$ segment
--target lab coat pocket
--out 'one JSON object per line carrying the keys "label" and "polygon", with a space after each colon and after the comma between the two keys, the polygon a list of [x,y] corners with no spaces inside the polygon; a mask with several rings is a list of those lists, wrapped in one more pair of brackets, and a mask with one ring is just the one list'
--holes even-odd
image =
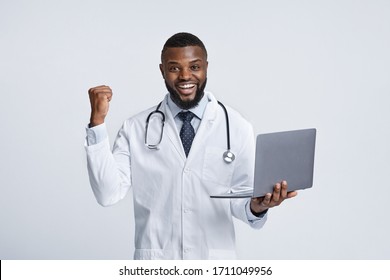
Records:
{"label": "lab coat pocket", "polygon": [[223,159],[223,154],[225,151],[224,149],[216,147],[207,147],[205,152],[203,165],[202,176],[203,180],[209,182],[224,186],[230,187],[232,177],[235,165],[235,161],[230,163],[226,163]]}

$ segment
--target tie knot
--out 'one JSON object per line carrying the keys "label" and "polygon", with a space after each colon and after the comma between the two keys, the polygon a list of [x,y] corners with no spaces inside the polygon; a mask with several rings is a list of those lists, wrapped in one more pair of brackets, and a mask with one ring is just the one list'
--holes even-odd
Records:
{"label": "tie knot", "polygon": [[188,111],[184,112],[183,110],[182,112],[178,113],[179,118],[184,122],[191,122],[192,118],[193,120],[194,114],[192,112]]}

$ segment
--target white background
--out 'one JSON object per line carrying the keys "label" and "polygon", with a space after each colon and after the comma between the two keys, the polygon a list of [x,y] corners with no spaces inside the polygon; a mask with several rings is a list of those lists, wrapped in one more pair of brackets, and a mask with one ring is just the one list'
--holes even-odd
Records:
{"label": "white background", "polygon": [[107,122],[111,141],[125,118],[160,102],[166,92],[158,67],[162,45],[169,36],[180,31],[192,32],[202,39],[209,52],[208,90],[213,92],[221,101],[239,110],[253,125],[256,133],[312,127],[318,129],[314,189],[300,192],[298,197],[271,211],[268,222],[262,230],[256,232],[240,222],[236,223],[238,253],[241,259],[390,259],[389,183],[390,133],[389,129],[390,59],[390,2],[385,0],[271,1],[138,1],[110,0],[88,1],[0,0],[0,218],[0,259],[130,259],[133,253],[134,226],[131,194],[115,206],[104,208],[97,204],[89,186],[84,148],[85,127],[89,119],[88,87],[103,84],[110,85],[115,92]]}

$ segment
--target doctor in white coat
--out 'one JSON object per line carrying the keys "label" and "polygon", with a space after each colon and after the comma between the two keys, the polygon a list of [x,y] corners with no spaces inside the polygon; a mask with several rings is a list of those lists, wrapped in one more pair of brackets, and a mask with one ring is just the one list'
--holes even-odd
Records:
{"label": "doctor in white coat", "polygon": [[[268,209],[281,204],[284,200],[295,196],[297,192],[287,192],[287,182],[283,181],[275,184],[274,191],[261,198],[243,199],[211,199],[210,195],[253,188],[254,157],[255,153],[254,136],[251,125],[231,108],[227,107],[231,140],[230,149],[236,158],[230,163],[224,162],[223,155],[227,148],[227,133],[226,116],[223,109],[212,94],[204,91],[207,79],[207,52],[203,43],[194,35],[187,33],[177,33],[167,40],[162,51],[160,69],[166,85],[168,93],[157,109],[160,113],[152,114],[145,142],[146,121],[151,112],[156,111],[155,106],[126,120],[119,132],[111,152],[104,121],[108,111],[112,93],[109,86],[98,86],[90,89],[91,115],[90,123],[87,129],[86,150],[90,182],[97,201],[104,206],[112,205],[124,198],[131,187],[133,191],[135,220],[135,246],[134,259],[236,259],[233,216],[256,229],[262,228],[266,220]],[[191,112],[190,129],[196,137],[182,140],[184,127],[181,112]],[[165,125],[161,122],[165,117]]]}

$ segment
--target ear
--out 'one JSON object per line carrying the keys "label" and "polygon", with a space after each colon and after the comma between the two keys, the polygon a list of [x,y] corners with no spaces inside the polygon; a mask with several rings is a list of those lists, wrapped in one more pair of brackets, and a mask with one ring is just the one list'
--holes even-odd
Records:
{"label": "ear", "polygon": [[164,78],[165,78],[163,66],[162,62],[161,64],[159,64],[160,71],[163,77]]}

